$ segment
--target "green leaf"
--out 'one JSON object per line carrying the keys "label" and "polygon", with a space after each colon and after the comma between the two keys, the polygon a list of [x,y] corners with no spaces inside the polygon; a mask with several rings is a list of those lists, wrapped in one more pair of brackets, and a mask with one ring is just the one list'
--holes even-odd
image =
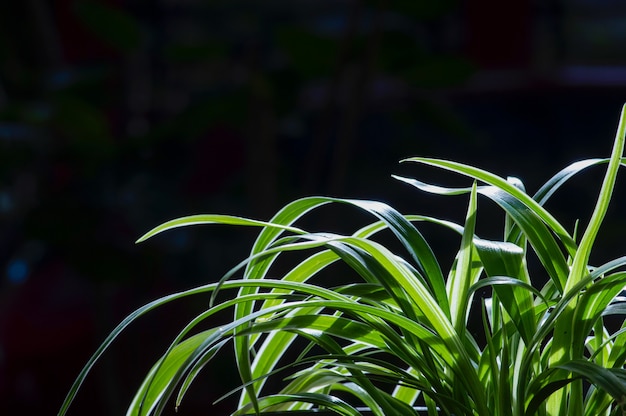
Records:
{"label": "green leaf", "polygon": [[[607,211],[614,188],[618,170],[622,160],[626,130],[626,105],[624,105],[622,111],[609,163],[595,207],[588,225],[583,235],[578,250],[574,253],[571,269],[564,290],[565,294],[573,290],[588,274],[588,260],[602,222]],[[563,315],[555,327],[553,346],[550,357],[550,364],[553,366],[567,360],[582,358],[582,352],[580,348],[573,351],[570,347],[573,341],[574,332],[572,328],[572,320],[576,306],[576,298],[566,306]],[[549,409],[553,411],[562,403],[562,392],[551,397],[549,401]],[[581,391],[581,383],[576,383],[573,387]],[[578,395],[573,394],[574,400],[578,400]]]}
{"label": "green leaf", "polygon": [[[561,250],[553,237],[552,231],[558,235],[569,250],[575,251],[576,244],[559,223],[546,211],[526,194],[516,187],[505,180],[487,172],[452,162],[429,159],[414,158],[407,160],[425,163],[451,170],[491,184],[493,186],[481,186],[477,188],[478,193],[487,196],[503,208],[506,213],[520,228],[528,239],[548,273],[559,289],[563,288],[566,282],[569,268]],[[423,191],[444,195],[457,195],[467,192],[467,188],[447,188],[426,184],[418,180],[394,176],[397,179],[414,186]]]}
{"label": "green leaf", "polygon": [[566,363],[560,364],[554,367],[574,373],[587,380],[603,391],[605,391],[612,396],[619,406],[624,406],[626,403],[626,370],[622,369],[610,369],[604,368],[594,363],[584,360],[573,360]]}
{"label": "green leaf", "polygon": [[474,239],[474,232],[476,221],[477,200],[476,187],[475,183],[472,190],[460,247],[455,262],[455,267],[448,281],[447,288],[451,311],[451,321],[457,333],[463,334],[466,326],[466,321],[468,314],[468,305],[471,300],[471,295],[469,289],[475,282],[481,269],[476,267],[473,262],[475,256]]}
{"label": "green leaf", "polygon": [[581,239],[579,247],[573,259],[571,271],[565,288],[566,292],[588,273],[588,262],[591,251],[599,230],[608,208],[614,189],[618,171],[621,163],[624,150],[624,143],[626,139],[626,105],[624,105],[615,139],[611,156],[598,198],[588,225]]}
{"label": "green leaf", "polygon": [[279,232],[285,230],[301,234],[305,232],[297,228],[282,225],[274,223],[259,221],[240,217],[225,215],[220,215],[202,214],[183,217],[168,221],[152,229],[138,239],[135,243],[141,243],[158,234],[168,230],[180,227],[215,224],[244,226],[268,227],[264,229],[277,229]]}
{"label": "green leaf", "polygon": [[[194,351],[211,335],[215,333],[215,328],[195,335],[185,340],[170,350],[169,353],[159,360],[152,368],[147,375],[142,384],[136,393],[128,411],[127,415],[149,415],[162,397],[167,387],[180,368],[187,360]],[[209,350],[208,357],[213,357],[224,343],[220,343]]]}
{"label": "green leaf", "polygon": [[[267,397],[259,398],[258,403],[259,409],[267,409],[277,405],[289,402],[301,402],[314,404],[328,409],[337,414],[347,416],[362,416],[359,411],[344,401],[332,395],[328,395],[319,393],[299,393],[297,394],[280,394],[272,395]],[[235,416],[242,415],[251,409],[247,406],[245,406],[233,415]]]}
{"label": "green leaf", "polygon": [[529,280],[525,275],[523,266],[524,254],[521,248],[511,243],[480,240],[476,246],[487,275],[493,279],[485,281],[493,287],[497,295],[498,300],[505,309],[525,342],[528,345],[536,331],[535,314],[533,292],[536,296],[540,292],[531,286]]}
{"label": "green leaf", "polygon": [[574,312],[573,318],[576,323],[572,328],[573,332],[572,337],[573,342],[572,347],[575,351],[573,356],[580,356],[585,352],[581,350],[585,343],[585,338],[588,336],[597,320],[604,314],[608,306],[613,300],[623,289],[626,285],[626,272],[621,272],[605,277],[594,283],[585,290],[580,296]]}
{"label": "green leaf", "polygon": [[[445,160],[426,158],[409,158],[401,162],[414,162],[436,167],[454,172],[488,184],[492,186],[492,190],[484,192],[485,195],[493,199],[496,203],[500,204],[499,197],[501,191],[518,201],[548,226],[559,238],[570,252],[574,252],[577,248],[575,243],[569,234],[552,215],[533,199],[515,185],[500,177],[494,174],[475,167],[455,162]],[[438,188],[421,188],[422,182],[393,175],[396,179],[407,182],[425,191]],[[497,192],[492,196],[494,190]],[[480,192],[483,187],[479,187]],[[489,189],[488,186],[483,189]],[[524,214],[520,212],[518,215]]]}
{"label": "green leaf", "polygon": [[560,379],[549,383],[544,386],[538,390],[533,394],[531,399],[526,408],[525,415],[528,416],[533,416],[538,414],[539,407],[554,393],[559,390],[571,383],[576,379],[570,378],[565,379]]}

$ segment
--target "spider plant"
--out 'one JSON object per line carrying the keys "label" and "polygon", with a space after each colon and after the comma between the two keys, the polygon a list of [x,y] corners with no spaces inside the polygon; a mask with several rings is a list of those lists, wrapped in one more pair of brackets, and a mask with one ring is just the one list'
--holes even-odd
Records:
{"label": "spider plant", "polygon": [[[167,406],[179,406],[196,376],[228,345],[232,345],[241,381],[238,406],[233,415],[324,409],[340,415],[359,415],[363,407],[380,416],[417,414],[418,405],[426,414],[485,415],[616,415],[626,411],[626,298],[619,296],[626,283],[626,256],[595,266],[588,264],[614,188],[622,159],[626,121],[624,105],[610,158],[578,161],[558,172],[531,197],[519,179],[504,178],[478,168],[446,160],[415,157],[403,162],[427,165],[470,178],[471,186],[453,189],[404,177],[395,178],[424,192],[442,195],[465,195],[466,215],[462,224],[429,216],[402,214],[382,202],[310,196],[288,204],[267,222],[225,215],[195,215],[166,222],[139,238],[140,242],[172,228],[202,224],[223,224],[261,228],[249,255],[220,279],[196,288],[165,296],[136,310],[115,328],[84,367],[58,413],[64,415],[90,369],[119,334],[140,317],[165,304],[201,294],[210,300],[208,308],[186,323],[146,376],[128,409],[128,415],[160,415]],[[594,166],[607,167],[593,212],[580,237],[568,230],[543,206],[561,186],[578,173]],[[349,234],[306,230],[297,224],[320,207],[338,203],[371,215],[371,223]],[[479,197],[493,201],[504,212],[501,239],[483,239],[476,234]],[[455,258],[446,273],[421,231],[426,222],[449,231],[451,244],[457,247]],[[320,275],[333,276],[333,264],[343,262],[355,274],[351,283],[332,285],[316,283]],[[233,311],[230,322],[206,329],[213,316],[225,310]],[[608,316],[623,323],[618,329],[605,323]],[[395,239],[392,245],[381,243],[383,231]],[[277,265],[294,255],[286,273]],[[538,267],[528,267],[531,255]],[[481,327],[480,335],[468,328]]]}

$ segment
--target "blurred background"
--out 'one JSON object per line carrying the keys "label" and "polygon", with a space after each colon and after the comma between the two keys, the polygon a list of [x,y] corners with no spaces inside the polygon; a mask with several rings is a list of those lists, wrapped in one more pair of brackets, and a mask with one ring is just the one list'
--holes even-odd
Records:
{"label": "blurred background", "polygon": [[[315,194],[382,199],[406,213],[457,214],[449,200],[424,196],[389,177],[399,173],[451,184],[456,179],[397,162],[412,155],[450,158],[523,179],[530,193],[567,163],[583,158],[608,156],[626,90],[626,3],[621,0],[470,0],[77,0],[0,1],[0,403],[5,414],[54,414],[84,363],[112,328],[137,306],[167,293],[218,279],[248,252],[255,231],[217,228],[178,229],[137,246],[133,241],[155,225],[178,216],[200,213],[227,213],[266,219],[291,199]],[[86,382],[70,414],[121,415],[146,372],[182,324],[207,306],[204,297],[169,306],[140,320],[107,352]],[[224,414],[232,403],[210,404],[236,384],[236,376],[227,358],[206,369],[180,410],[189,414]],[[561,204],[553,207],[568,229],[590,211],[602,170],[583,175],[564,190]],[[612,219],[599,260],[624,254],[623,237],[626,226],[622,193],[612,210]],[[310,226],[345,224],[353,213],[321,211]]]}

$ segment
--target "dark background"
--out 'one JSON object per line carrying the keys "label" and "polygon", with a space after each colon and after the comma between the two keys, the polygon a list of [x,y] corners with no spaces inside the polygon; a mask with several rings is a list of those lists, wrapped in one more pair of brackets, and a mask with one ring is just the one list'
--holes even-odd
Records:
{"label": "dark background", "polygon": [[[177,230],[137,246],[133,242],[151,227],[177,216],[200,213],[227,213],[267,219],[288,200],[314,194],[381,199],[408,213],[427,213],[459,220],[466,200],[427,197],[389,178],[395,172],[447,183],[456,179],[414,166],[398,166],[398,160],[411,156],[447,157],[524,179],[530,193],[567,163],[583,158],[608,156],[626,90],[626,4],[621,0],[422,1],[418,0],[146,0],[52,1],[0,1],[0,414],[54,414],[77,373],[107,333],[131,310],[159,296],[216,279],[246,255],[255,233],[219,227]],[[138,321],[106,354],[88,379],[69,414],[121,415],[146,371],[183,324],[206,306],[205,298],[173,304]],[[225,414],[230,407],[210,404],[237,383],[228,354],[218,363],[206,369],[180,410],[186,414]],[[552,207],[569,230],[577,218],[588,218],[602,171],[581,175]],[[597,261],[625,253],[623,203],[616,201]],[[352,212],[322,210],[310,226],[341,225],[348,233]],[[489,234],[489,217],[478,223]],[[445,245],[445,238],[436,234],[428,237]]]}

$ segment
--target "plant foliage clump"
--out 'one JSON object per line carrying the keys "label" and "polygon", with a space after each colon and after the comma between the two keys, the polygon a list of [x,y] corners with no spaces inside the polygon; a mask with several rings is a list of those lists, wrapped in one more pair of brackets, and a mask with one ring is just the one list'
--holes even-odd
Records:
{"label": "plant foliage clump", "polygon": [[[226,224],[261,228],[249,255],[217,282],[160,298],[133,312],[112,332],[90,360],[72,388],[59,414],[64,415],[89,370],[122,330],[139,317],[164,304],[200,294],[210,294],[210,306],[185,326],[146,376],[127,412],[131,415],[160,415],[168,403],[179,405],[192,382],[225,345],[233,345],[241,382],[239,403],[234,415],[269,412],[323,409],[342,415],[359,415],[363,406],[378,416],[418,414],[417,406],[429,414],[482,415],[621,415],[626,406],[626,299],[620,295],[626,283],[626,256],[598,265],[588,264],[615,185],[622,159],[626,126],[625,105],[610,158],[579,161],[560,171],[531,196],[518,179],[501,177],[475,167],[440,159],[411,158],[404,161],[431,166],[471,178],[473,185],[466,188],[449,188],[399,176],[395,178],[426,193],[469,196],[464,224],[427,216],[402,214],[382,202],[318,197],[302,198],[287,205],[267,222],[224,215],[195,215],[166,222],[144,235],[139,242],[172,228],[200,224]],[[578,173],[593,166],[606,166],[606,173],[591,217],[579,238],[560,223],[544,206],[560,187]],[[371,215],[372,223],[348,235],[306,230],[297,225],[302,217],[327,204],[343,204]],[[419,228],[426,222],[450,230],[451,241],[458,249],[452,266],[446,272]],[[504,211],[501,240],[483,239],[476,234],[479,198],[488,198]],[[339,261],[347,264],[357,275],[352,283],[330,287],[314,283],[314,278]],[[293,251],[301,253],[303,259],[276,278],[272,266]],[[204,331],[197,328],[222,310],[232,310],[231,322]],[[378,234],[386,229],[401,243],[393,250],[377,240]],[[608,316],[622,322],[622,327],[610,329],[606,322]],[[468,330],[472,321],[478,319],[482,333]],[[537,269],[527,267],[530,255],[539,260]],[[272,390],[271,378],[280,378],[282,387]],[[230,291],[234,295],[218,302],[217,294]]]}

